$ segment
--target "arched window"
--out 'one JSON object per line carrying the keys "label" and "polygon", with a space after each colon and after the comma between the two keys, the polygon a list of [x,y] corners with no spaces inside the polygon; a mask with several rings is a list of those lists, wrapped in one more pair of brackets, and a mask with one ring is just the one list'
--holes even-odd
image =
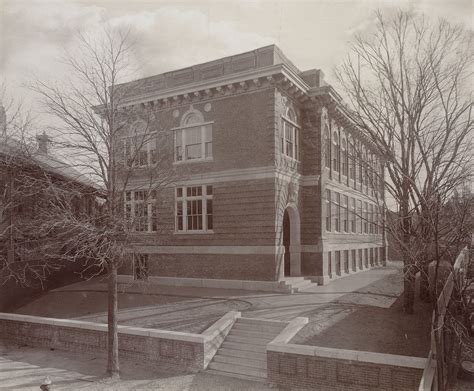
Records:
{"label": "arched window", "polygon": [[282,154],[296,160],[300,160],[300,127],[295,113],[293,109],[288,108],[285,113],[282,117],[281,126],[281,136]]}
{"label": "arched window", "polygon": [[130,126],[128,135],[124,140],[125,161],[127,166],[132,167],[143,167],[157,163],[156,144],[156,140],[153,133],[149,131],[148,124],[142,120],[137,120]]}
{"label": "arched window", "polygon": [[341,149],[342,169],[342,175],[347,176],[348,176],[348,157],[347,142],[345,138],[343,136],[341,144]]}
{"label": "arched window", "polygon": [[331,168],[331,139],[329,130],[326,124],[325,126],[324,135],[325,155],[325,167],[329,169]]}
{"label": "arched window", "polygon": [[333,165],[333,169],[334,171],[339,172],[340,168],[340,144],[339,137],[337,133],[338,132],[333,132],[333,151],[332,155]]}
{"label": "arched window", "polygon": [[175,162],[185,161],[211,159],[213,155],[213,144],[212,123],[205,123],[202,113],[195,109],[191,109],[182,116],[180,128],[175,129]]}

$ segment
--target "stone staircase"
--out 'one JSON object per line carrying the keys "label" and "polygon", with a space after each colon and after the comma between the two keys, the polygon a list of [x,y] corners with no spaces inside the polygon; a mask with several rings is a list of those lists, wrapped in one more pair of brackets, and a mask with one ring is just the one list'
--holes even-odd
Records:
{"label": "stone staircase", "polygon": [[289,291],[292,293],[305,291],[307,289],[311,287],[317,286],[318,284],[304,277],[285,277],[282,281]]}
{"label": "stone staircase", "polygon": [[277,336],[287,326],[287,322],[257,319],[251,318],[238,318],[234,324],[231,330],[218,350],[209,365],[207,371],[209,373],[240,378],[257,381],[265,381],[267,376],[267,368],[266,345]]}

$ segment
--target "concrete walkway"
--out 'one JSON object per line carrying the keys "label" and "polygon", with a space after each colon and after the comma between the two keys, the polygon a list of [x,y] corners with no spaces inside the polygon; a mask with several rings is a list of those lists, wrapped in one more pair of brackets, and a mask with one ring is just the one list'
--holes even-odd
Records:
{"label": "concrete walkway", "polygon": [[276,390],[262,383],[203,373],[193,374],[185,374],[177,372],[175,368],[168,368],[164,367],[152,368],[121,360],[121,379],[112,381],[104,377],[104,368],[106,368],[106,358],[97,356],[22,347],[13,347],[0,344],[0,390],[16,390],[37,391],[44,378],[48,375],[53,382],[52,390],[108,390],[112,391],[125,390],[207,391],[212,390],[222,391],[241,390],[255,391],[260,390]]}
{"label": "concrete walkway", "polygon": [[[292,294],[255,292],[206,288],[174,287],[150,285],[142,286],[122,284],[119,289],[124,293],[119,299],[119,323],[133,326],[199,333],[227,312],[232,310],[241,311],[243,316],[264,318],[287,321],[299,316],[314,318],[319,322],[339,310],[340,304],[365,305],[389,308],[403,288],[398,284],[376,288],[376,282],[398,272],[400,265],[390,264],[386,267],[376,268],[348,276],[334,281],[327,285],[312,287],[310,291]],[[106,295],[107,287],[105,280],[98,278],[93,280],[70,285],[53,291],[16,311],[23,314],[52,317],[72,318],[101,323],[106,323]]]}
{"label": "concrete walkway", "polygon": [[[298,316],[310,317],[311,332],[318,333],[346,316],[354,307],[365,306],[388,308],[400,294],[402,286],[395,277],[399,275],[400,265],[391,263],[387,266],[359,273],[334,281],[330,285],[313,287],[308,293],[283,294],[200,288],[182,288],[159,286],[140,287],[127,285],[122,285],[121,308],[119,314],[120,324],[125,324],[196,332],[200,332],[226,312],[232,310],[240,310],[244,316],[281,320],[289,320]],[[125,361],[121,362],[122,377],[120,381],[112,382],[104,380],[103,374],[106,363],[105,357],[29,348],[0,345],[0,389],[37,390],[42,379],[46,376],[52,377],[55,389],[119,390],[140,389],[171,390],[271,390],[266,384],[202,373],[193,375],[177,373],[175,368],[151,368]],[[104,280],[96,279],[91,281],[74,284],[51,292],[17,311],[19,313],[44,316],[60,313],[64,315],[85,312],[81,319],[97,322],[106,322],[106,313],[95,310],[103,306],[97,302],[106,300],[107,287]]]}

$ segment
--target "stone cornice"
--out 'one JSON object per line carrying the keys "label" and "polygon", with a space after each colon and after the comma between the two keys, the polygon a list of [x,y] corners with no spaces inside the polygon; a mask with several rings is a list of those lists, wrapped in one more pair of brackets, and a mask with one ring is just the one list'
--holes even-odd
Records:
{"label": "stone cornice", "polygon": [[215,96],[223,96],[238,93],[245,92],[253,88],[258,88],[267,87],[270,85],[278,85],[289,93],[294,95],[297,99],[305,98],[310,88],[302,79],[284,64],[279,64],[266,67],[254,69],[236,74],[232,74],[221,77],[182,86],[165,89],[151,93],[134,96],[124,100],[119,104],[119,108],[124,108],[137,105],[144,107],[148,105],[160,108],[171,107],[178,104],[211,98]]}

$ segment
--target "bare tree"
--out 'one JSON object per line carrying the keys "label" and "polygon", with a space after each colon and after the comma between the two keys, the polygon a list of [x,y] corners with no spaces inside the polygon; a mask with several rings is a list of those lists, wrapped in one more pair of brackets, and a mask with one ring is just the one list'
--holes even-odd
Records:
{"label": "bare tree", "polygon": [[430,260],[439,263],[443,254],[438,224],[441,208],[457,189],[472,178],[472,102],[469,87],[472,76],[472,48],[470,34],[458,26],[453,26],[443,20],[433,23],[421,16],[401,11],[389,18],[377,12],[373,31],[355,38],[348,58],[337,71],[337,76],[347,96],[350,107],[347,111],[358,127],[375,146],[381,156],[385,157],[388,176],[384,184],[388,194],[387,200],[393,200],[397,207],[395,223],[388,227],[398,244],[404,263],[404,309],[408,314],[414,311],[415,274],[420,270],[425,270]]}
{"label": "bare tree", "polygon": [[46,213],[42,227],[46,231],[52,227],[61,234],[62,252],[54,252],[70,258],[79,254],[108,269],[108,373],[112,376],[119,376],[117,317],[118,302],[117,291],[117,277],[120,264],[130,258],[131,236],[149,215],[147,209],[135,210],[133,217],[123,203],[129,193],[127,186],[139,166],[141,173],[146,172],[148,180],[140,186],[144,204],[156,202],[156,192],[166,184],[170,183],[173,173],[156,170],[159,158],[166,160],[167,154],[164,147],[166,143],[150,126],[152,113],[145,111],[122,109],[128,90],[119,84],[130,78],[133,61],[133,42],[129,31],[105,29],[100,36],[78,35],[78,51],[66,53],[63,61],[70,70],[70,81],[62,84],[37,81],[30,87],[40,95],[47,112],[59,120],[58,126],[52,127],[56,134],[56,143],[74,154],[75,161],[74,166],[87,173],[103,187],[102,197],[104,201],[92,221],[78,217],[70,212],[73,201],[72,192],[62,194],[49,188],[50,195],[57,200],[54,208]]}

